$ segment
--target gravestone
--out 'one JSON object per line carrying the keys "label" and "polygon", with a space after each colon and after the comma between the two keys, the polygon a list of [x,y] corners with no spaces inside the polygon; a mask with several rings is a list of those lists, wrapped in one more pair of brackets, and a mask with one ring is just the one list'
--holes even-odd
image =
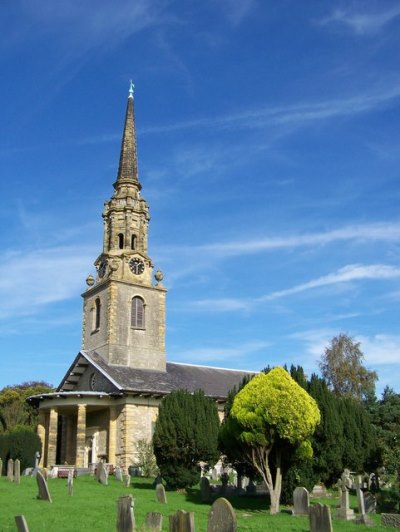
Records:
{"label": "gravestone", "polygon": [[133,509],[133,499],[131,495],[118,497],[117,506],[117,532],[133,532],[135,529],[135,521]]}
{"label": "gravestone", "polygon": [[331,516],[330,510],[329,506],[318,503],[309,507],[309,516],[310,532],[333,532]]}
{"label": "gravestone", "polygon": [[156,495],[157,501],[163,504],[167,504],[167,500],[164,486],[162,485],[164,484],[157,484],[156,489]]}
{"label": "gravestone", "polygon": [[14,479],[14,463],[13,459],[10,458],[7,463],[7,476],[8,480],[13,481]]}
{"label": "gravestone", "polygon": [[96,478],[98,482],[104,485],[108,485],[108,472],[103,462],[99,462],[97,465],[96,474]]}
{"label": "gravestone", "polygon": [[236,532],[237,528],[237,524],[236,515],[234,511],[232,506],[228,500],[224,498],[218,498],[212,505],[208,515],[208,521],[207,532]]}
{"label": "gravestone", "polygon": [[157,475],[153,482],[153,487],[155,488],[158,484],[162,484],[162,478],[161,474],[157,474]]}
{"label": "gravestone", "polygon": [[296,487],[293,493],[293,501],[294,505],[293,510],[293,515],[308,515],[309,511],[310,502],[309,501],[309,494],[308,490],[304,487]]}
{"label": "gravestone", "polygon": [[1,458],[0,459],[0,477],[2,476],[3,464],[3,462]]}
{"label": "gravestone", "polygon": [[16,459],[14,463],[14,481],[18,484],[20,484],[20,460],[18,459]]}
{"label": "gravestone", "polygon": [[40,471],[38,469],[36,477],[38,488],[38,494],[37,498],[40,499],[45,500],[51,503],[52,501],[48,488],[47,483],[44,477]]}
{"label": "gravestone", "polygon": [[322,497],[327,497],[328,494],[327,493],[326,487],[321,483],[314,485],[313,489],[311,492],[311,497],[321,498]]}
{"label": "gravestone", "polygon": [[131,477],[128,473],[125,477],[125,479],[124,483],[125,487],[129,488],[131,483]]}
{"label": "gravestone", "polygon": [[344,470],[338,483],[341,489],[341,502],[340,507],[337,512],[337,517],[342,519],[349,520],[354,519],[354,511],[350,508],[349,503],[349,490],[353,484],[353,480],[348,469],[344,469]]}
{"label": "gravestone", "polygon": [[178,510],[174,515],[169,515],[169,532],[195,532],[194,517],[194,512],[187,512],[182,510]]}
{"label": "gravestone", "polygon": [[376,513],[376,509],[377,503],[376,498],[372,493],[368,492],[364,492],[364,497],[365,511],[367,514],[370,513]]}
{"label": "gravestone", "polygon": [[25,518],[24,515],[17,515],[19,516],[15,516],[15,522],[17,527],[17,531],[20,532],[29,532],[29,529]]}
{"label": "gravestone", "polygon": [[116,479],[117,480],[121,482],[122,482],[123,478],[122,471],[120,467],[118,466],[116,466],[114,470],[114,475]]}
{"label": "gravestone", "polygon": [[356,523],[360,524],[364,524],[366,526],[373,526],[374,524],[370,517],[367,516],[365,509],[364,494],[362,490],[363,483],[361,475],[359,475],[356,480],[356,490],[358,506],[358,511],[359,515],[357,516]]}
{"label": "gravestone", "polygon": [[400,528],[400,514],[394,514],[382,513],[381,515],[381,519],[382,525],[391,527],[396,528]]}
{"label": "gravestone", "polygon": [[68,490],[68,494],[69,496],[73,496],[73,481],[74,483],[73,477],[74,479],[73,474],[74,474],[72,469],[71,468],[68,472],[68,478],[67,482]]}
{"label": "gravestone", "polygon": [[162,531],[162,525],[163,517],[161,513],[157,512],[148,512],[146,515],[145,519],[144,530],[147,532],[157,532]]}
{"label": "gravestone", "polygon": [[211,498],[211,490],[209,481],[207,477],[201,477],[200,482],[200,487],[201,501],[206,503],[210,502]]}

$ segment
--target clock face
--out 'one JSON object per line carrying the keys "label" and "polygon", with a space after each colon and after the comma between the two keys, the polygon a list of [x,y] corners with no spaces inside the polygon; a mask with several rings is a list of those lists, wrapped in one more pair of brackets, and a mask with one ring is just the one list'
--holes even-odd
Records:
{"label": "clock face", "polygon": [[98,274],[100,278],[104,277],[105,273],[106,273],[107,265],[107,260],[104,259],[100,264],[98,270]]}
{"label": "clock face", "polygon": [[145,268],[144,262],[141,259],[137,258],[132,258],[129,262],[129,266],[131,270],[134,274],[138,275],[143,273]]}

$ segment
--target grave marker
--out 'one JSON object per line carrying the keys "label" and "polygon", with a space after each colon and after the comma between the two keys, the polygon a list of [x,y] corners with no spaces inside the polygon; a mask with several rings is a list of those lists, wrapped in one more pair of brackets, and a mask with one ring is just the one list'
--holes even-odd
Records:
{"label": "grave marker", "polygon": [[122,482],[123,480],[122,471],[120,467],[118,466],[116,466],[114,470],[114,475],[116,480]]}
{"label": "grave marker", "polygon": [[236,532],[237,528],[237,524],[236,515],[231,504],[227,499],[220,497],[213,504],[208,515],[208,523],[207,532]]}
{"label": "grave marker", "polygon": [[296,487],[293,493],[293,503],[294,501],[293,515],[308,515],[309,511],[310,502],[309,501],[309,494],[308,490],[304,487]]}
{"label": "grave marker", "polygon": [[40,499],[45,500],[51,503],[52,501],[48,488],[47,483],[44,477],[40,471],[38,469],[36,477],[39,492],[37,498]]}
{"label": "grave marker", "polygon": [[354,510],[351,509],[349,505],[349,490],[353,484],[353,480],[348,469],[344,469],[344,470],[338,483],[341,489],[341,502],[340,507],[337,512],[337,517],[342,519],[349,520],[354,519]]}
{"label": "grave marker", "polygon": [[29,529],[25,518],[24,515],[17,515],[19,516],[15,516],[15,520],[18,532],[29,532]]}
{"label": "grave marker", "polygon": [[146,514],[144,528],[146,532],[161,532],[162,530],[162,525],[163,517],[161,513],[157,512],[150,512]]}
{"label": "grave marker", "polygon": [[96,472],[96,478],[98,482],[104,485],[108,485],[108,472],[103,462],[99,462],[97,465]]}
{"label": "grave marker", "polygon": [[164,484],[157,484],[156,487],[156,495],[157,501],[163,504],[167,504],[167,500],[164,486],[162,485]]}
{"label": "grave marker", "polygon": [[211,491],[210,484],[208,478],[203,476],[200,480],[200,485],[201,501],[206,503],[210,502],[211,498]]}
{"label": "grave marker", "polygon": [[330,510],[329,506],[318,503],[317,504],[310,506],[309,513],[310,532],[333,532]]}
{"label": "grave marker", "polygon": [[169,532],[195,532],[194,517],[194,512],[187,512],[182,510],[178,510],[174,515],[169,515]]}
{"label": "grave marker", "polygon": [[14,463],[14,481],[18,484],[20,484],[20,460],[18,459],[16,459]]}
{"label": "grave marker", "polygon": [[364,492],[364,496],[365,512],[368,513],[376,513],[376,504],[377,506],[376,497],[370,492]]}
{"label": "grave marker", "polygon": [[117,532],[133,532],[135,529],[135,521],[133,509],[133,499],[131,495],[119,497],[117,504]]}
{"label": "grave marker", "polygon": [[14,479],[14,464],[13,459],[10,458],[7,463],[7,476],[8,480],[13,481]]}
{"label": "grave marker", "polygon": [[73,485],[74,479],[73,475],[74,473],[72,469],[71,468],[68,472],[68,478],[67,482],[68,488],[68,494],[69,496],[73,496]]}
{"label": "grave marker", "polygon": [[129,488],[131,484],[131,477],[128,473],[125,478],[125,482],[124,483],[125,487]]}
{"label": "grave marker", "polygon": [[2,476],[3,464],[3,462],[1,458],[0,459],[0,477]]}
{"label": "grave marker", "polygon": [[367,516],[365,509],[364,494],[361,488],[363,484],[362,482],[362,478],[359,474],[356,481],[356,489],[359,515],[355,521],[359,524],[363,524],[367,526],[373,526],[374,524],[372,520]]}

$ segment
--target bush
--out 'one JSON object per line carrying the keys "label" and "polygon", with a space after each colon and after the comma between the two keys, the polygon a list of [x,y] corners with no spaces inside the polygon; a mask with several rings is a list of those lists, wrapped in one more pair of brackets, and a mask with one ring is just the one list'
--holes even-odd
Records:
{"label": "bush", "polygon": [[141,473],[144,477],[148,478],[156,475],[158,471],[155,455],[154,455],[152,443],[145,440],[139,440],[137,445],[138,459],[136,465],[140,467]]}
{"label": "bush", "polygon": [[5,465],[10,457],[14,460],[19,459],[21,466],[21,471],[29,467],[33,467],[35,462],[35,454],[37,451],[41,452],[41,442],[39,436],[29,428],[18,426],[13,431],[6,434],[0,434],[0,457],[3,461],[3,473],[6,469]]}

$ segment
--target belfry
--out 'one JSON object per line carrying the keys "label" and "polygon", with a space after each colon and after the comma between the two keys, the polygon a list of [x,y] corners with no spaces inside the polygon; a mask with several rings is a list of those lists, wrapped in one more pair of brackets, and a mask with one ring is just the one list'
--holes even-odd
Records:
{"label": "belfry", "polygon": [[148,252],[149,207],[141,194],[141,184],[139,180],[133,86],[131,81],[128,97],[118,170],[112,197],[106,201],[103,214],[104,226],[103,249],[95,261],[96,277],[89,275],[86,281],[88,287],[83,294],[82,346],[55,392],[31,397],[29,401],[39,406],[39,418],[38,433],[42,443],[41,466],[50,467],[63,464],[87,471],[100,461],[126,468],[137,463],[137,443],[142,440],[150,442],[161,399],[173,390],[182,389],[193,391],[200,389],[217,402],[221,413],[229,390],[240,383],[250,372],[167,362],[165,348],[166,320],[166,290],[162,283],[164,274],[159,270],[153,273],[154,266]]}

